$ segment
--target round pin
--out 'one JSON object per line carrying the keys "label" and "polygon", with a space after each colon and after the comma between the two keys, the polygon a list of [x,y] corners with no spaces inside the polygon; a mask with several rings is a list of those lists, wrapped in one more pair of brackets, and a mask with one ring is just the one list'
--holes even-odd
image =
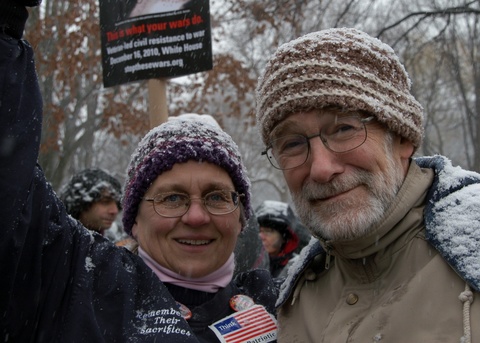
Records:
{"label": "round pin", "polygon": [[231,298],[229,303],[231,308],[235,311],[240,311],[245,310],[251,307],[255,304],[253,299],[248,296],[240,294],[236,295],[235,295]]}
{"label": "round pin", "polygon": [[184,304],[180,303],[178,301],[176,302],[180,313],[185,320],[187,320],[191,318],[192,317],[192,313],[190,309],[186,306]]}

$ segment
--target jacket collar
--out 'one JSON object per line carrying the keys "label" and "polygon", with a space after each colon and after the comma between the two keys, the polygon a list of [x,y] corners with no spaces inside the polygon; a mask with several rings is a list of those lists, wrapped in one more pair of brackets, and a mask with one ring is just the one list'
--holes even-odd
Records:
{"label": "jacket collar", "polygon": [[433,168],[435,175],[434,182],[429,193],[425,213],[426,238],[441,254],[450,266],[476,291],[480,291],[480,174],[470,171],[464,170],[459,167],[453,167],[450,160],[441,156],[435,156],[416,159],[417,164],[424,168]]}

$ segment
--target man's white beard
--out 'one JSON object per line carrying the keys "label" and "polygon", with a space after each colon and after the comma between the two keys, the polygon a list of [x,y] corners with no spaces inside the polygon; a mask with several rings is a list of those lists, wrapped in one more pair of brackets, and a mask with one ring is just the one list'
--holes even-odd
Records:
{"label": "man's white beard", "polygon": [[[386,141],[389,148],[385,148],[387,163],[387,171],[374,173],[358,168],[355,174],[337,176],[332,182],[325,184],[318,184],[312,181],[306,182],[299,193],[292,194],[292,198],[301,221],[307,226],[314,236],[333,241],[348,240],[364,236],[368,233],[383,219],[386,212],[393,202],[404,180],[403,169],[399,162],[394,162],[390,139]],[[367,192],[367,197],[362,199],[352,198],[316,205],[308,200],[320,199],[342,193],[358,186],[364,187]]]}

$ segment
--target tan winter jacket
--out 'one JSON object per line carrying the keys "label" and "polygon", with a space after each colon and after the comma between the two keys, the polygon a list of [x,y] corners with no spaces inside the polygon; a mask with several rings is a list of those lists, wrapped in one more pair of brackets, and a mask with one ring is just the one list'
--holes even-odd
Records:
{"label": "tan winter jacket", "polygon": [[329,269],[325,270],[325,258],[316,257],[298,279],[292,293],[279,309],[279,342],[363,342],[460,342],[464,334],[464,321],[471,336],[471,342],[480,342],[480,297],[478,292],[473,292],[474,301],[463,315],[464,304],[458,298],[465,290],[466,284],[425,239],[423,214],[427,192],[432,183],[433,169],[422,169],[413,162],[404,184],[398,195],[396,203],[383,221],[369,237],[331,245],[331,260]]}

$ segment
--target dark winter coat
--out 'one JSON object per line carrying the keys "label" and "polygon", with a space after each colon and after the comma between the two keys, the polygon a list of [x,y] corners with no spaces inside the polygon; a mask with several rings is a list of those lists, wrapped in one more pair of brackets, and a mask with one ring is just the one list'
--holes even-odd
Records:
{"label": "dark winter coat", "polygon": [[437,342],[470,341],[474,342],[480,340],[480,329],[477,324],[480,320],[480,221],[480,175],[451,165],[450,161],[442,156],[417,158],[411,165],[406,179],[394,203],[382,221],[370,235],[352,241],[336,242],[323,242],[313,239],[303,251],[298,261],[290,270],[281,290],[278,302],[279,342],[303,341],[332,342],[360,341],[365,342]]}
{"label": "dark winter coat", "polygon": [[2,278],[0,285],[0,341],[8,342],[198,342],[186,322],[179,313],[175,302],[165,287],[139,257],[122,248],[116,247],[104,238],[85,229],[78,222],[67,215],[63,205],[45,179],[42,171],[36,163],[41,135],[42,107],[31,48],[27,43],[0,33],[0,217],[2,221],[0,245],[0,274]]}
{"label": "dark winter coat", "polygon": [[187,321],[200,342],[210,343],[219,341],[212,330],[208,328],[208,326],[234,313],[234,311],[229,304],[230,299],[235,295],[246,295],[253,299],[256,304],[263,305],[272,316],[275,312],[275,303],[277,296],[277,292],[270,275],[267,270],[254,270],[237,275],[234,280],[226,287],[215,294],[208,293],[184,288],[167,284],[167,287],[176,300],[189,308],[192,313],[192,317]]}

